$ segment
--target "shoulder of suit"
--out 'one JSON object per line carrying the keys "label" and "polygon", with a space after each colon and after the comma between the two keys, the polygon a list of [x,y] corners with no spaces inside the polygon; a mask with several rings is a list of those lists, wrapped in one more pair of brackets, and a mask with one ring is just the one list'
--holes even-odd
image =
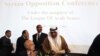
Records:
{"label": "shoulder of suit", "polygon": [[36,33],[34,34],[32,35],[34,36],[38,34]]}
{"label": "shoulder of suit", "polygon": [[100,34],[99,34],[95,37],[100,37]]}
{"label": "shoulder of suit", "polygon": [[6,38],[6,36],[2,36],[1,39],[4,38]]}
{"label": "shoulder of suit", "polygon": [[19,39],[18,40],[22,38],[22,36],[21,36],[17,38]]}
{"label": "shoulder of suit", "polygon": [[100,34],[97,35],[100,37]]}
{"label": "shoulder of suit", "polygon": [[48,34],[45,33],[40,33],[46,35]]}
{"label": "shoulder of suit", "polygon": [[98,34],[95,38],[94,40],[99,40],[100,38],[100,34]]}

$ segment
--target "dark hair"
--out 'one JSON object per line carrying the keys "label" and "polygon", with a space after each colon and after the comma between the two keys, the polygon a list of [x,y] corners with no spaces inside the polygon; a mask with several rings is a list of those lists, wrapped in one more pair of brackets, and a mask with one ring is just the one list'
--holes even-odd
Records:
{"label": "dark hair", "polygon": [[38,28],[39,26],[43,26],[39,24],[35,27]]}
{"label": "dark hair", "polygon": [[22,33],[22,35],[26,33],[27,30],[23,30]]}
{"label": "dark hair", "polygon": [[7,33],[12,32],[10,30],[6,30],[5,33]]}

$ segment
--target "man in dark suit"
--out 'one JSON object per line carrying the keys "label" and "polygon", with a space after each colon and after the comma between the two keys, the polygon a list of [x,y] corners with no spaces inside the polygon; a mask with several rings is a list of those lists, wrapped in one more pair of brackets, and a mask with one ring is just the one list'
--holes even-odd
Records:
{"label": "man in dark suit", "polygon": [[1,50],[0,56],[11,56],[11,53],[13,49],[13,44],[12,44],[10,39],[11,35],[11,31],[10,30],[6,30],[5,35],[6,36],[1,37],[0,42],[1,42],[0,47],[1,45],[0,52]]}
{"label": "man in dark suit", "polygon": [[24,45],[24,42],[29,39],[29,34],[27,30],[23,30],[22,35],[22,36],[17,39],[16,50],[16,56],[19,56],[19,53],[23,51],[26,51],[26,49]]}
{"label": "man in dark suit", "polygon": [[33,35],[33,41],[35,45],[35,49],[38,51],[44,52],[43,51],[42,44],[44,40],[47,36],[47,34],[46,33],[42,33],[42,26],[41,25],[37,25],[36,27],[37,31],[37,33]]}
{"label": "man in dark suit", "polygon": [[100,56],[100,33],[94,40],[90,48],[89,49],[87,56]]}

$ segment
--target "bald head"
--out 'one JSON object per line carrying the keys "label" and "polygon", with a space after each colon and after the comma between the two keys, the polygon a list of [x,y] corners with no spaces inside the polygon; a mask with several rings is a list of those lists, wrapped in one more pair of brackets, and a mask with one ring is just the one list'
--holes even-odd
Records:
{"label": "bald head", "polygon": [[26,49],[31,51],[34,50],[35,50],[35,46],[33,42],[30,40],[26,40],[24,44]]}

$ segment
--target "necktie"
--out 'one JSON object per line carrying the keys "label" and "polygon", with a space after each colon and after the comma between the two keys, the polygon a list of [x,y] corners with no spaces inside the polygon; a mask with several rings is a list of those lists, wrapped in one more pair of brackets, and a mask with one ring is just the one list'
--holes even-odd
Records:
{"label": "necktie", "polygon": [[39,39],[39,34],[37,34],[37,42]]}

